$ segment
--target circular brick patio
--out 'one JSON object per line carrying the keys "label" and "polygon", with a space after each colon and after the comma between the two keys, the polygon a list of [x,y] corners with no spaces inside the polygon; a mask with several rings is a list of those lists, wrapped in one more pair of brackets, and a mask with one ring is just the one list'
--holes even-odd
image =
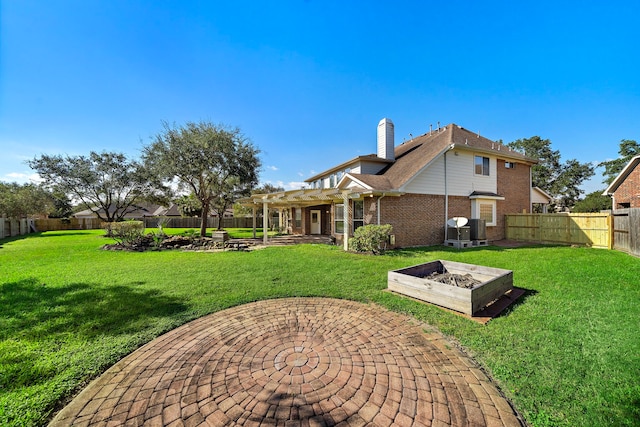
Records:
{"label": "circular brick patio", "polygon": [[342,300],[315,298],[291,298],[257,302],[225,310],[194,321],[162,336],[123,359],[90,385],[56,416],[51,426],[81,425],[218,426],[238,425],[253,426],[349,426],[362,425],[391,426],[471,425],[478,426],[521,426],[520,422],[510,405],[476,364],[436,332],[425,332],[429,328],[412,319],[375,306]]}

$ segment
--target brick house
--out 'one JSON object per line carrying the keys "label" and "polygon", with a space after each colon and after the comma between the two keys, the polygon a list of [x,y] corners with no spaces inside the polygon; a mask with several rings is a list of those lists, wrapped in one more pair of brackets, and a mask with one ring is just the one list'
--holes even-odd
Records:
{"label": "brick house", "polygon": [[445,241],[446,219],[454,217],[478,218],[486,221],[486,239],[490,241],[504,238],[504,214],[531,212],[532,204],[531,166],[537,161],[496,142],[490,140],[454,124],[433,130],[396,146],[394,142],[394,126],[390,119],[382,119],[378,126],[377,153],[353,158],[306,180],[310,188],[267,194],[256,194],[243,201],[243,205],[279,210],[285,230],[291,234],[331,235],[346,248],[348,239],[357,227],[368,224],[391,224],[393,228],[393,247],[404,247],[440,244]]}
{"label": "brick house", "polygon": [[612,197],[612,203],[613,209],[636,208],[640,208],[640,155],[633,157],[630,161],[604,192],[603,195],[607,195]]}

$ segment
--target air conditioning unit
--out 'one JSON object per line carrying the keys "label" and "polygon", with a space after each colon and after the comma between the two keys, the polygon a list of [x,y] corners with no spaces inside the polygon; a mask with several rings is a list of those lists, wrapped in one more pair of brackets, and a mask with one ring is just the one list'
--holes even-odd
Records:
{"label": "air conditioning unit", "polygon": [[[461,227],[447,227],[447,240],[456,240],[467,241],[471,240],[470,237],[470,226],[465,226]],[[458,235],[458,231],[461,233]]]}
{"label": "air conditioning unit", "polygon": [[470,233],[470,240],[486,240],[486,220],[482,219],[469,219]]}

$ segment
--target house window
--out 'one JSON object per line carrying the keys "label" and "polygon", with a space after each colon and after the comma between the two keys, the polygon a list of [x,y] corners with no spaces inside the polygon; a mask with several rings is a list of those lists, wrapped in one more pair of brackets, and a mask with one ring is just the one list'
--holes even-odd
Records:
{"label": "house window", "polygon": [[364,200],[353,200],[353,228],[354,232],[358,227],[364,226]]}
{"label": "house window", "polygon": [[295,227],[297,228],[301,228],[302,224],[302,209],[300,208],[295,208]]}
{"label": "house window", "polygon": [[490,164],[489,157],[475,156],[475,174],[478,175],[490,176],[490,170],[489,168]]}
{"label": "house window", "polygon": [[486,222],[486,226],[496,226],[496,200],[490,199],[473,199],[472,202],[472,218],[479,219],[484,219]]}
{"label": "house window", "polygon": [[512,162],[505,162],[505,168],[510,169],[515,169],[516,164]]}
{"label": "house window", "polygon": [[334,228],[335,234],[340,234],[344,233],[344,205],[342,204],[336,204],[335,206],[334,221]]}
{"label": "house window", "polygon": [[330,177],[329,189],[330,188],[334,188],[335,186],[335,175],[332,174]]}
{"label": "house window", "polygon": [[494,204],[490,203],[482,203],[482,201],[479,205],[479,218],[485,220],[487,224],[491,224],[495,223],[494,216]]}

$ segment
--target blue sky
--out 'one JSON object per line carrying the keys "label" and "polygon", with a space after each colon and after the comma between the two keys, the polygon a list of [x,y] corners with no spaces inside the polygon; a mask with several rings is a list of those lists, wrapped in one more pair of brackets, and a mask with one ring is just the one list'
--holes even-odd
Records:
{"label": "blue sky", "polygon": [[[507,142],[536,135],[549,139],[565,161],[597,162],[618,157],[620,139],[640,139],[640,4],[636,1],[334,1],[118,1],[0,0],[0,180],[26,182],[33,173],[24,161],[43,154],[87,154],[91,151],[119,151],[135,157],[162,127],[161,122],[209,121],[239,127],[262,152],[261,181],[294,189],[312,175],[358,155],[376,152],[376,125],[383,116],[393,119],[397,143],[428,131],[430,125],[455,123],[492,139]],[[599,175],[584,187],[588,192],[603,188]]]}

